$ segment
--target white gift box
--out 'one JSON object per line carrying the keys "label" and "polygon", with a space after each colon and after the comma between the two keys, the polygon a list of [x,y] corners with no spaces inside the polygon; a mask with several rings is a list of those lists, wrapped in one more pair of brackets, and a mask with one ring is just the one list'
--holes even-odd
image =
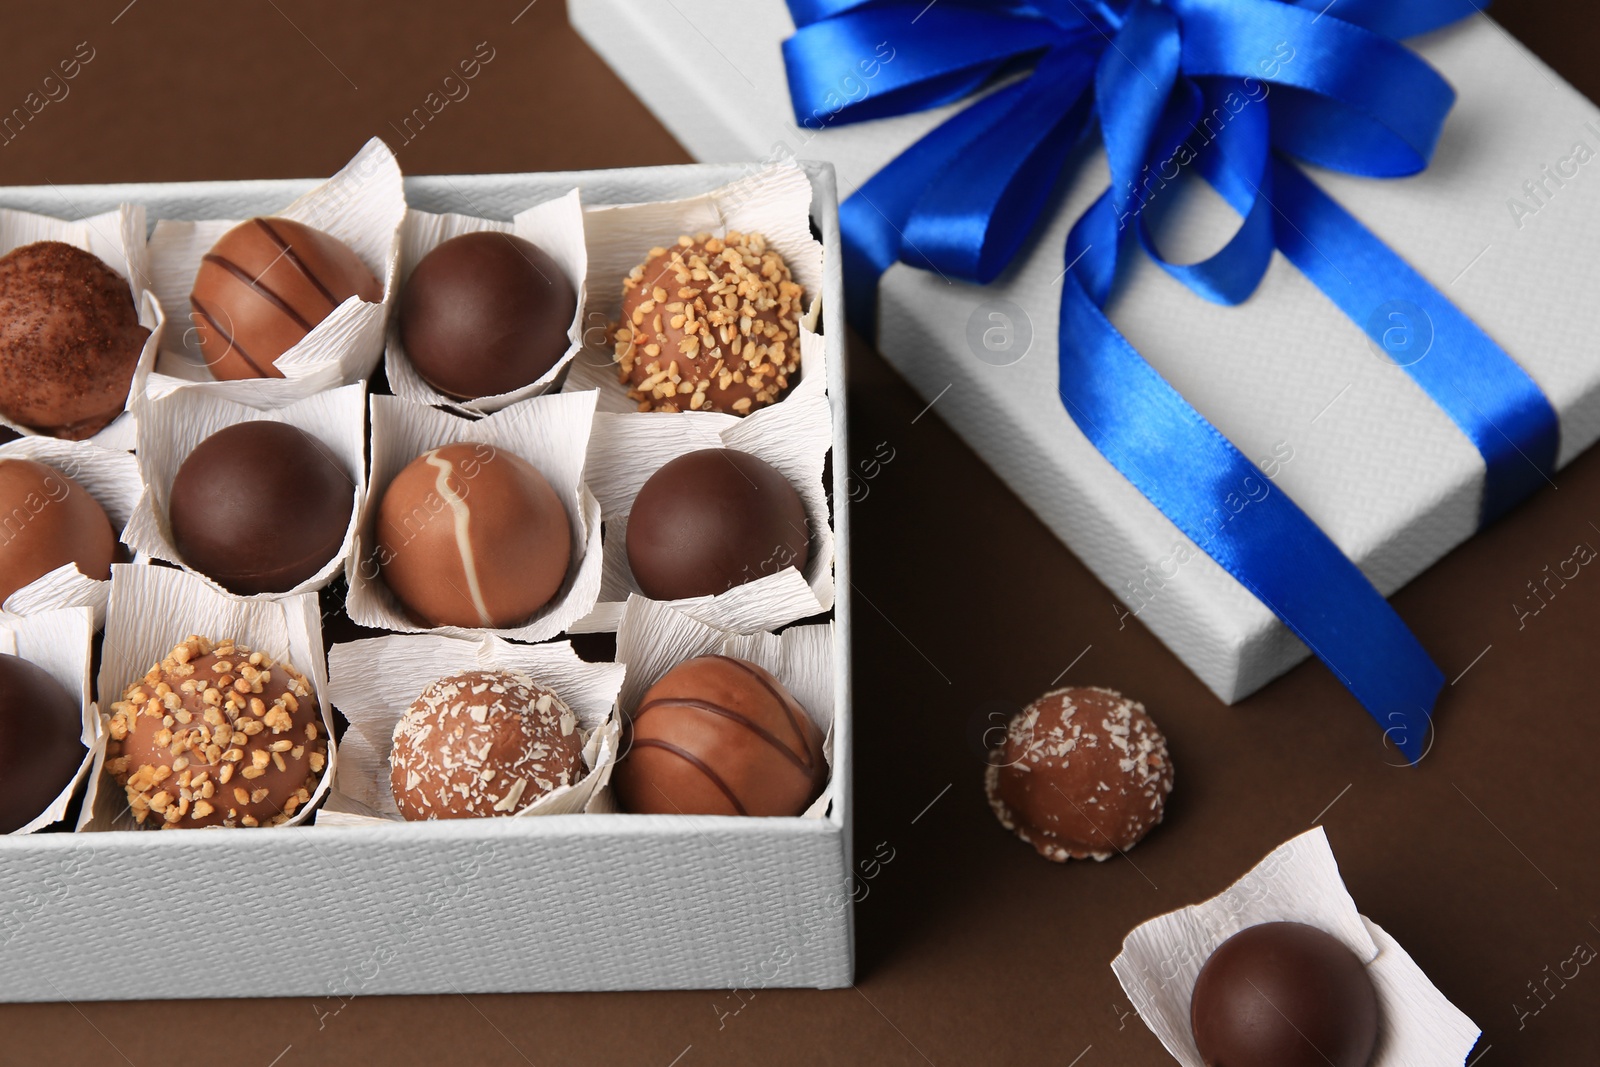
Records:
{"label": "white gift box", "polygon": [[[1078,430],[1057,398],[1057,331],[1066,233],[1109,180],[1097,147],[1053,198],[1054,211],[998,281],[984,288],[951,283],[937,274],[896,265],[881,279],[877,348],[1106,585],[1224,700],[1239,700],[1307,655],[1307,650],[1268,609],[1201,551],[1111,466]],[[1403,371],[1375,352],[1364,333],[1278,254],[1255,296],[1236,309],[1205,303],[1139,254],[1108,313],[1129,340],[1195,407],[1273,478],[1387,596],[1475,532],[1486,469],[1477,451]],[[1561,465],[1600,436],[1600,361],[1592,354],[1600,315],[1584,265],[1600,236],[1600,180],[1586,164],[1600,148],[1600,111],[1481,14],[1410,43],[1459,94],[1431,167],[1412,179],[1376,181],[1311,169],[1315,180],[1506,348],[1548,396],[1561,421]],[[811,131],[795,125],[780,46],[794,30],[784,5],[705,0],[668,18],[644,18],[625,0],[570,0],[572,23],[693,154],[705,161],[814,157],[835,163],[843,197],[961,106]],[[1168,257],[1187,263],[1215,249],[1233,216],[1207,191],[1199,192],[1175,235],[1161,238]],[[895,42],[889,39],[840,97],[870,95],[876,65],[892,63]],[[996,351],[980,340],[990,326],[999,326]]]}

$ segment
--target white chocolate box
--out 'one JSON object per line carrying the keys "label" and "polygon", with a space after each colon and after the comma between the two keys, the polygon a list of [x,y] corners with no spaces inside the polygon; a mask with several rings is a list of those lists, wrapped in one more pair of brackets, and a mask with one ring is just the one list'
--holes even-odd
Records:
{"label": "white chocolate box", "polygon": [[[295,826],[258,831],[57,833],[0,837],[0,1001],[39,1001],[201,996],[253,997],[683,988],[838,987],[853,981],[850,601],[842,594],[836,601],[832,809],[820,819],[592,814],[357,827]],[[690,166],[592,172],[407,178],[410,207],[501,218],[579,186],[585,204],[632,203],[697,195],[751,172],[748,166]],[[306,180],[2,189],[0,205],[56,215],[105,211],[125,201],[146,205],[150,218],[244,217],[278,208],[316,183]],[[828,165],[805,165],[814,193],[810,211],[825,248],[822,318],[833,419],[833,515],[838,585],[849,589],[844,333],[834,176]],[[176,957],[184,964],[152,985],[152,961]],[[247,931],[224,933],[217,917],[238,915],[248,913]],[[230,940],[225,953],[203,948],[212,936]]]}

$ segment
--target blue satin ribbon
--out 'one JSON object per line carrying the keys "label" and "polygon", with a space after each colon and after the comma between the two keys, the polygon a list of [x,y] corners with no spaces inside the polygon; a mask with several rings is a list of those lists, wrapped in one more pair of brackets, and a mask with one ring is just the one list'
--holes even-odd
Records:
{"label": "blue satin ribbon", "polygon": [[[1431,327],[1431,348],[1396,361],[1478,449],[1487,467],[1480,521],[1489,523],[1549,477],[1559,445],[1558,421],[1547,399],[1519,365],[1442,294],[1318,187],[1291,159],[1374,179],[1414,174],[1427,166],[1455,95],[1445,80],[1397,39],[1444,26],[1481,9],[1473,0],[1045,0],[990,3],[912,0],[788,0],[798,31],[783,46],[797,122],[812,128],[884,117],[976,98],[874,175],[840,207],[852,320],[873,333],[878,278],[897,261],[980,284],[997,277],[1032,233],[1074,152],[1097,130],[1109,163],[1111,185],[1075,223],[1066,245],[1059,346],[1061,402],[1080,429],[1184,533],[1278,615],[1339,677],[1410,760],[1421,758],[1443,676],[1384,598],[1321,530],[1141,357],[1104,314],[1122,256],[1135,245],[1200,297],[1229,306],[1249,298],[1278,250],[1381,346],[1392,351],[1395,331]],[[1241,217],[1238,229],[1219,251],[1197,264],[1172,264],[1161,255],[1144,210],[1148,189],[1189,168],[1212,184]]]}

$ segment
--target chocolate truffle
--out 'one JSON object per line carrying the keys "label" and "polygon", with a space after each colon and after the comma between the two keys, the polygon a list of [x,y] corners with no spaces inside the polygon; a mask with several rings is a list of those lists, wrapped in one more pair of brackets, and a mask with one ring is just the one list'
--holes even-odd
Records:
{"label": "chocolate truffle", "polygon": [[1173,771],[1164,737],[1141,705],[1108,688],[1066,688],[1047,693],[1012,718],[1004,742],[992,752],[985,779],[989,803],[999,822],[1046,858],[1056,861],[1092,857],[1100,862],[1135,845],[1163,816],[1165,799],[1172,789]]}
{"label": "chocolate truffle", "polygon": [[82,710],[79,699],[42,668],[14,655],[0,654],[0,835],[14,832],[44,812],[75,776],[86,754],[82,739]]}
{"label": "chocolate truffle", "polygon": [[672,248],[652,248],[645,262],[632,270],[623,283],[622,318],[611,332],[620,377],[640,411],[720,411],[742,415],[780,399],[796,375],[800,358],[799,339],[802,287],[793,281],[788,265],[760,234],[731,232],[720,238],[707,235],[681,236]]}
{"label": "chocolate truffle", "polygon": [[140,325],[128,281],[93,254],[62,242],[46,241],[17,248],[0,259],[0,412],[13,421],[47,435],[76,440],[91,437],[121,414],[149,331]]}
{"label": "chocolate truffle", "polygon": [[469,672],[436,680],[424,690],[395,726],[391,759],[391,786],[397,806],[408,821],[513,815],[541,797],[583,778],[583,737],[571,708],[553,691],[519,670]]}
{"label": "chocolate truffle", "polygon": [[648,690],[632,714],[625,758],[617,765],[613,780],[623,810],[631,813],[797,816],[821,793],[828,773],[823,751],[823,733],[781,683],[759,665],[729,656],[707,655],[679,663]]}
{"label": "chocolate truffle", "polygon": [[0,458],[0,603],[21,587],[70,562],[89,579],[107,580],[117,546],[117,537],[102,506],[74,479],[42,463],[20,458]]}
{"label": "chocolate truffle", "polygon": [[191,294],[192,319],[203,358],[216,378],[228,380],[283,376],[275,361],[306,336],[337,307],[354,295],[371,304],[382,301],[382,286],[356,254],[338,239],[295,221],[281,218],[253,218],[227,231],[203,258]]}
{"label": "chocolate truffle", "polygon": [[572,554],[572,534],[567,513],[552,486],[533,465],[511,453],[483,443],[459,443],[429,450],[406,466],[385,490],[380,504],[377,527],[377,561],[383,578],[404,606],[425,625],[500,628],[522,624],[555,596],[564,582]]}
{"label": "chocolate truffle", "polygon": [[1196,980],[1191,999],[1191,1027],[1203,1061],[1212,1067],[1364,1067],[1371,1058],[1378,1030],[1378,1005],[1375,990],[1360,959],[1339,940],[1319,929],[1295,922],[1272,922],[1246,928],[1224,941],[1204,964]]}
{"label": "chocolate truffle", "polygon": [[288,662],[277,662],[230,639],[215,643],[192,635],[138,681],[130,684],[112,705],[106,769],[125,790],[129,806],[139,824],[153,823],[161,828],[274,826],[285,822],[310,800],[326,764],[328,742],[309,681]]}
{"label": "chocolate truffle", "polygon": [[352,515],[355,487],[350,475],[327,446],[296,427],[273,421],[251,421],[228,426],[202,441],[181,464],[170,490],[169,518],[175,547],[184,562],[239,595],[285,592],[313,576],[340,552]]}
{"label": "chocolate truffle", "polygon": [[707,449],[685,454],[663,465],[646,482],[634,500],[627,524],[626,545],[629,565],[641,591],[656,601],[715,595],[790,566],[803,572],[809,560],[809,527],[803,503],[797,491],[778,470],[751,454],[729,449]]}
{"label": "chocolate truffle", "polygon": [[507,233],[488,231],[463,234],[440,244],[418,261],[402,292],[399,304],[399,336],[412,366],[427,383],[444,394],[463,400],[506,393],[536,382],[557,363],[569,347],[568,331],[577,312],[576,290],[553,258],[531,242]]}

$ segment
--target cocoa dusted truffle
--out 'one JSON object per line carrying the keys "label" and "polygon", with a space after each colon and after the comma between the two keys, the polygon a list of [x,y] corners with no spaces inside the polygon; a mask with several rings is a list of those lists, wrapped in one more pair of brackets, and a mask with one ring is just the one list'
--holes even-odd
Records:
{"label": "cocoa dusted truffle", "polygon": [[288,662],[278,662],[233,641],[190,636],[111,705],[106,769],[126,791],[128,804],[138,822],[166,828],[276,826],[289,820],[312,796],[325,769],[328,744],[316,698],[307,679]]}
{"label": "cocoa dusted truffle", "polygon": [[809,529],[804,506],[797,491],[777,469],[751,454],[729,449],[706,449],[682,455],[657,469],[637,494],[627,521],[626,544],[629,565],[642,592],[653,599],[665,600],[714,595],[790,566],[803,571],[809,561]]}
{"label": "cocoa dusted truffle", "polygon": [[1376,992],[1361,960],[1339,940],[1317,928],[1295,922],[1270,922],[1246,928],[1226,940],[1214,951],[1197,976],[1191,999],[1191,1026],[1202,1060],[1210,1067],[1365,1067],[1371,1059],[1377,1036],[1379,1013]]}
{"label": "cocoa dusted truffle", "polygon": [[823,751],[823,733],[778,680],[756,664],[729,656],[707,655],[679,663],[648,690],[632,713],[626,755],[615,769],[613,781],[623,810],[634,813],[778,816],[799,816],[824,788],[828,773]]}
{"label": "cocoa dusted truffle", "polygon": [[469,672],[440,679],[427,687],[395,726],[391,759],[391,786],[397,806],[408,821],[513,815],[541,797],[583,778],[583,736],[573,712],[557,694],[519,670]]}
{"label": "cocoa dusted truffle", "polygon": [[230,425],[202,441],[181,464],[170,489],[169,518],[175,547],[185,563],[240,595],[286,592],[312,576],[337,555],[347,532],[354,505],[354,485],[351,475],[328,447],[300,429],[283,423],[261,420]]}
{"label": "cocoa dusted truffle", "polygon": [[502,231],[466,233],[441,243],[417,262],[399,300],[399,333],[407,358],[422,379],[442,393],[462,400],[508,393],[537,381],[559,361],[569,347],[568,332],[577,310],[577,292],[554,259],[533,243]]}
{"label": "cocoa dusted truffle", "polygon": [[298,222],[274,217],[251,219],[227,231],[203,258],[191,294],[192,318],[203,357],[215,377],[224,380],[283,377],[275,361],[305,337],[337,307],[353,295],[371,304],[382,301],[382,286],[353,250],[334,237]]}
{"label": "cocoa dusted truffle", "polygon": [[0,259],[0,414],[46,435],[75,440],[91,437],[121,414],[149,331],[140,325],[128,281],[93,254],[62,242],[44,241],[17,248]]}
{"label": "cocoa dusted truffle", "polygon": [[1163,818],[1165,800],[1173,785],[1173,770],[1164,737],[1140,704],[1109,689],[1092,687],[1058,689],[1038,699],[1011,719],[1004,743],[992,752],[986,775],[986,793],[997,820],[1046,858],[1057,861],[1091,857],[1102,861],[1133,846]]}
{"label": "cocoa dusted truffle", "polygon": [[730,232],[723,236],[681,236],[673,247],[651,249],[646,260],[624,279],[621,320],[611,331],[620,377],[641,411],[718,411],[742,415],[781,399],[800,367],[799,326],[803,289],[792,278],[789,267],[761,234]]}
{"label": "cocoa dusted truffle", "polygon": [[22,458],[0,458],[0,603],[21,587],[70,562],[89,579],[106,580],[117,548],[117,537],[106,514],[98,502],[72,478],[44,464]]}
{"label": "cocoa dusted truffle", "polygon": [[82,739],[82,710],[79,700],[44,669],[14,655],[0,654],[0,835],[16,831],[44,812],[75,776],[86,754]]}
{"label": "cocoa dusted truffle", "polygon": [[405,607],[425,625],[498,628],[521,624],[555,597],[564,582],[573,551],[569,518],[555,490],[533,465],[511,453],[483,443],[458,443],[429,450],[407,465],[387,487],[380,503],[377,526],[377,560],[382,577]]}

